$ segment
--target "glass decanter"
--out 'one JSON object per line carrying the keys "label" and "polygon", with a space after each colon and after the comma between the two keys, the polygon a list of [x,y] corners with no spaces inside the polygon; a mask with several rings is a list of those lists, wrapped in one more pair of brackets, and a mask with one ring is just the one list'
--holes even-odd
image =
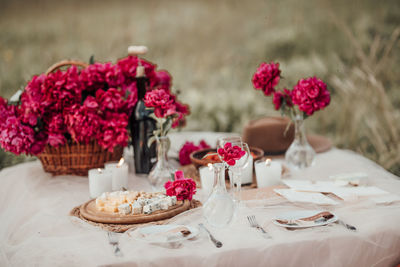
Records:
{"label": "glass decanter", "polygon": [[235,205],[233,200],[228,192],[227,192],[225,184],[225,165],[222,163],[213,164],[214,174],[214,186],[212,192],[210,196],[205,203],[203,207],[203,214],[208,224],[212,226],[221,228],[227,226],[232,220],[234,216],[235,209]]}
{"label": "glass decanter", "polygon": [[164,184],[168,181],[174,179],[175,168],[169,163],[167,155],[170,147],[170,139],[166,136],[162,136],[157,139],[157,161],[155,165],[150,172],[148,177],[151,184],[155,190],[164,190]]}
{"label": "glass decanter", "polygon": [[315,156],[315,152],[308,142],[306,136],[303,115],[296,115],[294,120],[295,128],[295,136],[294,140],[286,152],[285,157],[286,163],[291,167],[295,169],[303,169],[311,166],[314,162]]}

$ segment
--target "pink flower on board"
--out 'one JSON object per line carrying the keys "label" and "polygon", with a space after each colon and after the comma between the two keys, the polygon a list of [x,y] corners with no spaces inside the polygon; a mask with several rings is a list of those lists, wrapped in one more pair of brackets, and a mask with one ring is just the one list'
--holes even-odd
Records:
{"label": "pink flower on board", "polygon": [[164,187],[166,190],[166,194],[169,196],[176,196],[178,201],[179,200],[192,200],[193,196],[196,192],[196,183],[190,178],[186,178],[184,177],[184,173],[181,171],[176,171],[175,174],[175,180],[173,181],[169,181],[165,183]]}
{"label": "pink flower on board", "polygon": [[228,142],[224,145],[224,147],[223,148],[219,148],[218,151],[217,151],[220,156],[224,162],[226,162],[228,165],[233,166],[237,163],[235,162],[244,156],[247,153],[238,146],[232,146],[232,143]]}

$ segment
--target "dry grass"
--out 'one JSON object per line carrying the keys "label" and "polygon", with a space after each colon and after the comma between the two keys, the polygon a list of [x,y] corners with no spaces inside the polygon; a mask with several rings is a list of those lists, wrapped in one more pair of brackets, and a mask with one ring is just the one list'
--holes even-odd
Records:
{"label": "dry grass", "polygon": [[384,40],[378,35],[376,35],[373,42],[366,52],[351,32],[345,25],[340,25],[352,42],[353,48],[356,53],[358,61],[352,66],[342,66],[345,70],[346,75],[333,75],[330,80],[336,90],[336,95],[333,102],[334,112],[339,115],[336,117],[335,128],[340,134],[336,135],[336,143],[344,147],[350,147],[379,163],[385,168],[395,173],[400,173],[400,110],[394,106],[391,98],[395,95],[392,91],[398,91],[400,87],[392,88],[389,85],[385,88],[384,82],[387,75],[391,75],[391,68],[395,67],[393,54],[393,48],[397,45],[400,34],[400,27],[395,29],[388,40]]}
{"label": "dry grass", "polygon": [[[265,115],[279,115],[272,108],[271,101],[252,89],[251,76],[260,61],[280,61],[283,71],[284,79],[281,85],[291,87],[300,77],[316,75],[328,81],[334,95],[332,105],[325,111],[318,114],[308,122],[310,130],[331,136],[341,146],[362,152],[398,174],[400,173],[392,164],[387,165],[386,160],[393,160],[398,142],[394,135],[370,130],[371,134],[366,134],[368,127],[375,128],[397,112],[400,104],[398,88],[400,84],[399,71],[400,62],[399,43],[393,43],[392,52],[385,56],[385,48],[389,43],[389,37],[400,22],[400,6],[397,0],[390,0],[380,3],[373,0],[302,0],[261,0],[247,1],[231,0],[211,1],[158,0],[140,1],[117,0],[113,1],[52,1],[48,0],[30,1],[15,0],[11,1],[0,0],[0,95],[9,97],[34,74],[42,72],[56,61],[67,58],[88,59],[93,53],[99,61],[113,61],[125,55],[126,47],[131,44],[147,44],[151,50],[147,57],[172,73],[176,89],[181,91],[181,98],[193,106],[187,129],[194,130],[240,131],[247,121]],[[383,90],[390,107],[386,112],[379,99],[383,94],[378,92],[364,93],[366,87]],[[354,123],[369,118],[370,122],[359,129],[345,126],[350,114]],[[12,163],[15,159],[0,153],[0,167]],[[335,21],[341,21],[354,34],[353,41]],[[352,97],[358,101],[357,108],[348,98],[348,83],[352,84]],[[376,100],[376,109],[371,113],[369,96]],[[371,147],[383,147],[382,144],[396,149],[377,149],[372,153]],[[375,47],[363,56],[359,51],[366,51],[366,47]],[[354,50],[348,48],[355,44],[355,39],[359,46]],[[378,68],[374,63],[384,58]],[[362,66],[370,66],[373,74]],[[378,132],[384,140],[375,138]]]}

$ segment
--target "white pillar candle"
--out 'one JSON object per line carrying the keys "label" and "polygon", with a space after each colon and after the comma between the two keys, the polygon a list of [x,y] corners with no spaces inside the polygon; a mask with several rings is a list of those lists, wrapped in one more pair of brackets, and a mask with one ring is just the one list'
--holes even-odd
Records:
{"label": "white pillar candle", "polygon": [[201,183],[202,191],[203,191],[205,196],[207,197],[210,195],[214,185],[214,171],[211,163],[207,165],[209,166],[200,167],[199,170]]}
{"label": "white pillar candle", "polygon": [[114,162],[110,162],[105,164],[105,169],[111,171],[112,173],[112,190],[115,191],[119,191],[124,189],[128,189],[128,185],[129,169],[128,165],[125,163],[123,158],[121,158],[121,159],[118,163]]}
{"label": "white pillar candle", "polygon": [[103,193],[106,192],[110,192],[112,189],[112,175],[111,171],[98,168],[100,169],[93,169],[89,170],[88,174],[89,180],[89,190],[90,196],[91,198],[95,198],[99,196]]}
{"label": "white pillar candle", "polygon": [[258,188],[266,187],[280,184],[281,182],[281,176],[282,168],[281,163],[272,161],[269,159],[265,160],[260,160],[256,161],[255,166],[256,177],[257,183]]}
{"label": "white pillar candle", "polygon": [[249,157],[247,166],[242,170],[242,184],[251,184],[253,181],[253,157],[251,154]]}

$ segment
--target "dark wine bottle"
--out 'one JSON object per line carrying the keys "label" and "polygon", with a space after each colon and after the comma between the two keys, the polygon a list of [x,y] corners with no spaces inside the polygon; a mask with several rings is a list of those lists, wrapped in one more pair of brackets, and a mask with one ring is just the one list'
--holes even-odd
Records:
{"label": "dark wine bottle", "polygon": [[156,144],[154,141],[149,148],[148,142],[153,133],[156,128],[156,123],[154,119],[150,117],[151,110],[146,109],[144,102],[144,96],[146,92],[148,84],[148,78],[144,75],[144,66],[137,66],[136,80],[138,93],[138,100],[131,117],[131,123],[130,121],[134,154],[135,172],[138,174],[148,174],[152,168],[156,161]]}

